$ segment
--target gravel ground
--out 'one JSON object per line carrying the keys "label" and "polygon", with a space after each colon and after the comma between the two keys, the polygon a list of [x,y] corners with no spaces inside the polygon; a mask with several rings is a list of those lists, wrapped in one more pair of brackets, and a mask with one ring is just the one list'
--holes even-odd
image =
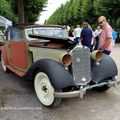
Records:
{"label": "gravel ground", "polygon": [[[39,102],[35,94],[33,84],[32,82],[24,80],[16,76],[12,73],[8,74],[2,71],[1,62],[0,65],[0,120],[120,120],[120,86],[119,84],[116,88],[112,88],[107,91],[108,92],[100,93],[91,90],[85,95],[83,99],[77,98],[63,99],[61,103],[57,108],[51,109],[42,106]],[[115,61],[119,71],[120,69],[120,44],[116,44],[111,55]],[[120,72],[118,75],[118,79],[120,79]]]}

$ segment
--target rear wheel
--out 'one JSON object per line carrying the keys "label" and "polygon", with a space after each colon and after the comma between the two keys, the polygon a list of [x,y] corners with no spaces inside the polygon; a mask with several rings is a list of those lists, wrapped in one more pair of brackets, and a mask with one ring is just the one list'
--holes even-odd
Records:
{"label": "rear wheel", "polygon": [[43,72],[38,72],[35,77],[34,85],[36,94],[40,102],[45,106],[50,107],[54,107],[60,104],[61,100],[61,98],[55,98],[54,94],[55,90],[52,86],[50,82],[49,78],[47,74]]}

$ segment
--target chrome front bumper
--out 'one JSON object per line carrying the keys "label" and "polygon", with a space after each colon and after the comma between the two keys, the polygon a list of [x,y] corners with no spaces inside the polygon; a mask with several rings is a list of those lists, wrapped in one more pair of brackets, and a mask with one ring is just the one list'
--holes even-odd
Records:
{"label": "chrome front bumper", "polygon": [[78,97],[83,98],[83,97],[86,93],[87,90],[90,89],[97,87],[99,87],[104,85],[108,85],[108,87],[116,87],[120,82],[120,80],[113,80],[115,81],[110,81],[96,84],[88,86],[85,87],[81,86],[80,90],[73,91],[67,92],[56,92],[54,93],[55,97],[65,98]]}

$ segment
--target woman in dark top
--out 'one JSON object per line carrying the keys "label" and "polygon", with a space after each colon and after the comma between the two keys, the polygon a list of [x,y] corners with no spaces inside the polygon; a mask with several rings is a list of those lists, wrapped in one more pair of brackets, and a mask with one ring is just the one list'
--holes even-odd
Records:
{"label": "woman in dark top", "polygon": [[71,26],[69,32],[69,37],[74,37],[74,28],[75,27]]}
{"label": "woman in dark top", "polygon": [[73,42],[74,40],[74,28],[75,27],[71,26],[69,32],[68,31],[69,39],[71,39]]}
{"label": "woman in dark top", "polygon": [[91,48],[91,43],[93,35],[92,36],[92,31],[89,27],[89,24],[87,22],[83,22],[82,26],[83,28],[81,34],[81,41],[82,45],[86,46],[90,48]]}

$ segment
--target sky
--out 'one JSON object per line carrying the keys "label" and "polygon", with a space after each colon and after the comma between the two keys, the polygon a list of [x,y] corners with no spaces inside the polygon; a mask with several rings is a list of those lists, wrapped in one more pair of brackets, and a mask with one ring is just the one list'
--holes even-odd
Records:
{"label": "sky", "polygon": [[48,3],[46,8],[43,8],[46,10],[43,12],[39,14],[41,14],[40,17],[39,17],[37,22],[35,23],[40,24],[44,24],[44,21],[48,19],[54,12],[57,8],[61,6],[61,4],[64,4],[68,1],[70,0],[48,0]]}

